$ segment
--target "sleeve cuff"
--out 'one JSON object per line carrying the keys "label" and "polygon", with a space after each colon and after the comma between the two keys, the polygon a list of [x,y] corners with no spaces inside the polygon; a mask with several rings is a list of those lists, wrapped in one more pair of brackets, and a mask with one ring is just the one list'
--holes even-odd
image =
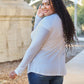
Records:
{"label": "sleeve cuff", "polygon": [[19,74],[16,69],[15,72],[18,76]]}
{"label": "sleeve cuff", "polygon": [[22,75],[16,70],[15,69],[15,73],[20,76]]}
{"label": "sleeve cuff", "polygon": [[39,17],[36,13],[36,20],[41,20],[43,18]]}

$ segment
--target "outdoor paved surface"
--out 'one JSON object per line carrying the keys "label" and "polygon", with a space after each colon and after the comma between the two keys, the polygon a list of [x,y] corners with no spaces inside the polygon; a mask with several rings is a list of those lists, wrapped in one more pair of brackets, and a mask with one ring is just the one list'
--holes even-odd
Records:
{"label": "outdoor paved surface", "polygon": [[66,64],[67,73],[64,78],[64,83],[62,84],[84,84],[84,50],[80,52],[80,53],[67,63]]}
{"label": "outdoor paved surface", "polygon": [[79,42],[80,41],[84,41],[84,37],[78,37]]}

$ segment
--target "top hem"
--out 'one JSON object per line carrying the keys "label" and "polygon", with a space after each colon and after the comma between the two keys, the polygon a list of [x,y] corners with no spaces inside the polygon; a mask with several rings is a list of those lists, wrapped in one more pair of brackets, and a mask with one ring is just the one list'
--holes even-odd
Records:
{"label": "top hem", "polygon": [[42,75],[49,76],[65,76],[66,74],[65,72],[64,74],[58,73],[50,74],[46,73],[45,75],[45,73],[41,73],[33,71],[30,71],[26,73],[29,74],[31,72]]}

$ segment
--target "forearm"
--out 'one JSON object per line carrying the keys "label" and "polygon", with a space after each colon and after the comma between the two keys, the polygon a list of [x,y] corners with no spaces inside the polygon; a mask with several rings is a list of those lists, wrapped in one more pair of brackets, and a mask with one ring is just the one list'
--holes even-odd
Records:
{"label": "forearm", "polygon": [[[24,70],[26,67],[26,65],[27,67],[29,63],[33,60],[36,55],[40,50],[42,46],[48,37],[49,31],[47,29],[41,28],[39,29],[38,27],[38,29],[35,36],[34,37],[31,43],[31,44],[27,50],[20,64],[16,69],[15,71],[17,75],[21,74]],[[44,33],[41,33],[42,32]]]}
{"label": "forearm", "polygon": [[36,15],[35,19],[34,28],[35,29],[39,23],[42,19],[42,18],[37,15]]}

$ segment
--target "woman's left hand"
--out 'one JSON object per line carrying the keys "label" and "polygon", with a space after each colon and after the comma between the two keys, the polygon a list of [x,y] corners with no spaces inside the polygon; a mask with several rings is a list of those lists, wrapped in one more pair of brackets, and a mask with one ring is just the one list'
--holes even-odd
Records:
{"label": "woman's left hand", "polygon": [[15,72],[16,71],[12,71],[9,75],[9,76],[11,79],[15,79],[17,75]]}
{"label": "woman's left hand", "polygon": [[41,7],[41,5],[40,5],[37,11],[37,15],[42,18],[43,16],[44,18],[44,13]]}

